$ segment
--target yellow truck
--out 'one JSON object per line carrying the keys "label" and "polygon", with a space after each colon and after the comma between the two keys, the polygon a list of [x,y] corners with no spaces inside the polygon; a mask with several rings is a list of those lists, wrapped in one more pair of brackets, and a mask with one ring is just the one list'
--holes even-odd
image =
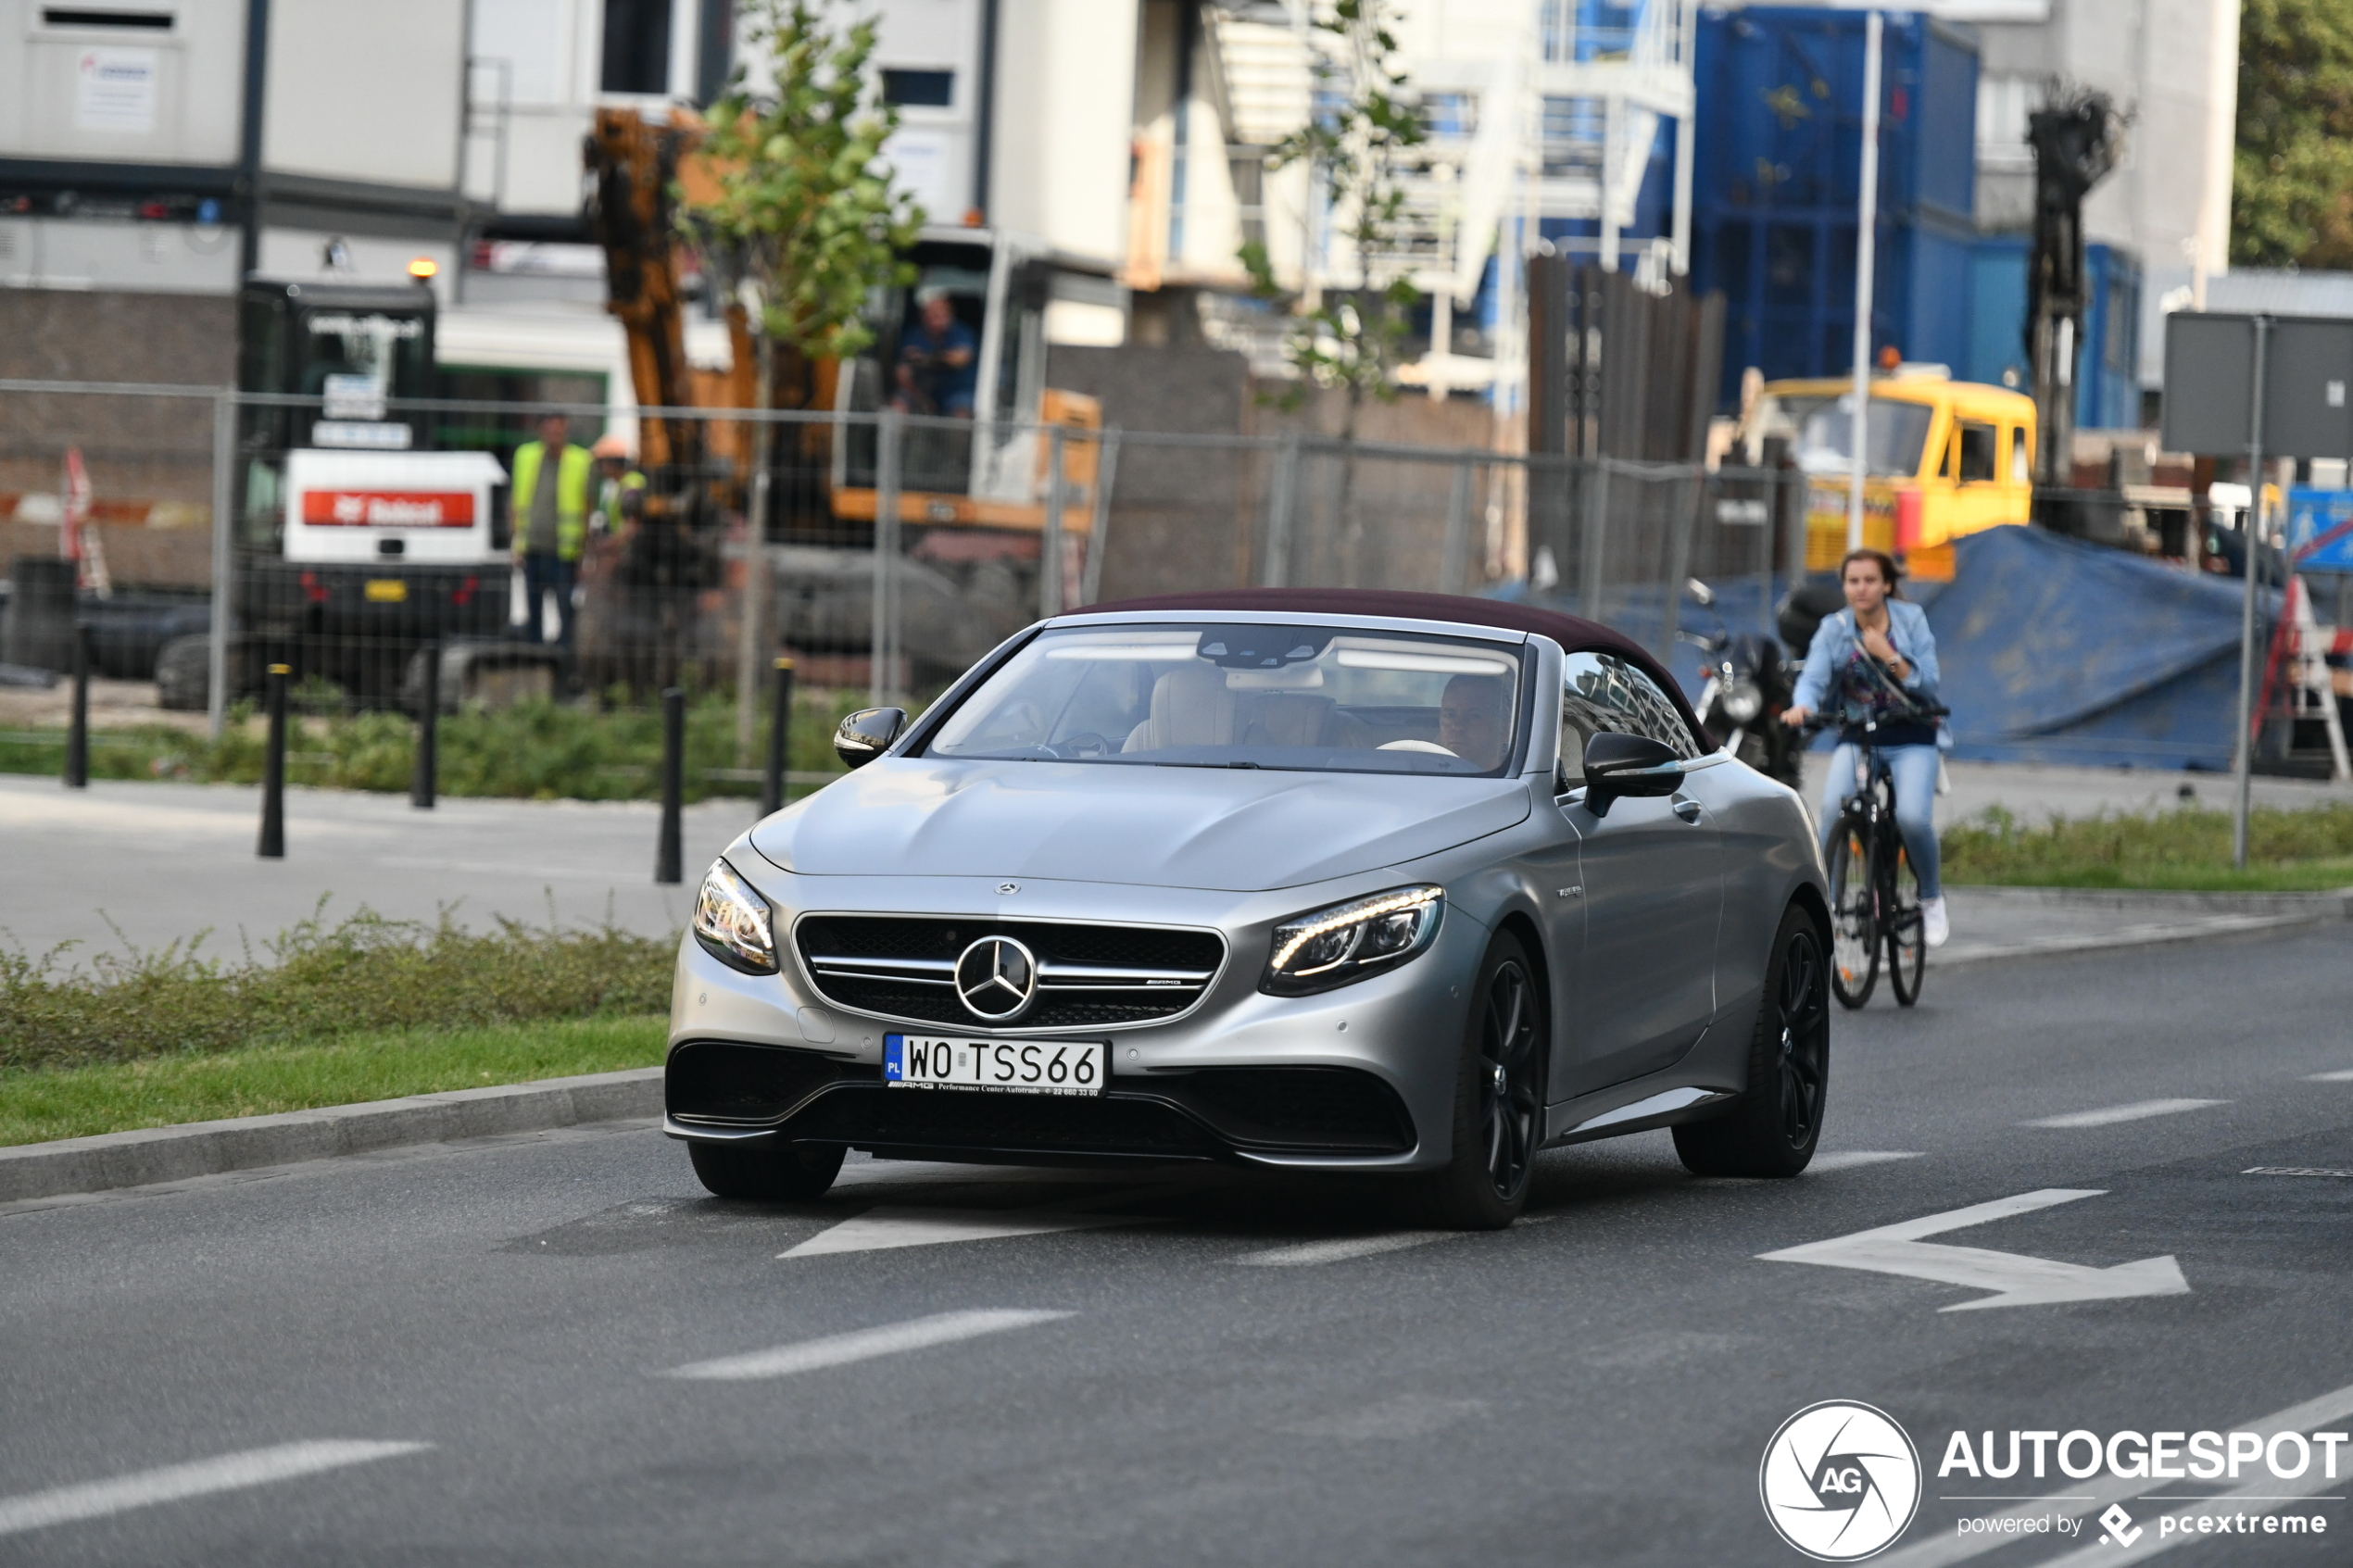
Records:
{"label": "yellow truck", "polygon": [[[1906,369],[1871,379],[1867,420],[1864,545],[1898,555],[1911,575],[1929,581],[1948,581],[1953,573],[1953,539],[1995,526],[2026,523],[2031,517],[2037,427],[2032,399],[1998,386],[1953,381],[1939,371]],[[1795,466],[1806,475],[1806,570],[1833,571],[1846,548],[1849,487],[1853,448],[1853,383],[1841,378],[1767,383],[1748,418],[1750,451],[1771,436],[1785,439]]]}

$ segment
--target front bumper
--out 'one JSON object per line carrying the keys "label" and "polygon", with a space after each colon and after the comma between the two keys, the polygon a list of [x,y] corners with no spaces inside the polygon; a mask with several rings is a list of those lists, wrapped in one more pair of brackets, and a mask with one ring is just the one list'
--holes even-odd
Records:
{"label": "front bumper", "polygon": [[1256,989],[1273,926],[1301,911],[1410,881],[1391,871],[1267,895],[1026,882],[1013,897],[965,879],[794,877],[745,852],[729,860],[773,902],[780,932],[803,911],[931,914],[984,920],[1139,922],[1214,929],[1225,935],[1228,959],[1198,1006],[1177,1019],[1053,1035],[1108,1042],[1112,1075],[1101,1097],[1063,1098],[883,1086],[882,1036],[895,1030],[1019,1039],[1020,1028],[955,1030],[867,1016],[826,1002],[787,944],[783,974],[749,977],[716,962],[689,936],[682,944],[673,990],[666,1131],[681,1139],[837,1145],[892,1156],[1009,1161],[1202,1160],[1329,1170],[1424,1169],[1446,1162],[1466,995],[1489,937],[1481,924],[1450,905],[1432,947],[1396,970],[1318,996],[1277,998]]}

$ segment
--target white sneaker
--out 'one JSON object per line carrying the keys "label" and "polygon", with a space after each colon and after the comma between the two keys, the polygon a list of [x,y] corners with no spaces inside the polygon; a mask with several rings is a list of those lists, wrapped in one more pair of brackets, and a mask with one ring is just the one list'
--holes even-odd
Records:
{"label": "white sneaker", "polygon": [[1944,897],[1922,899],[1919,907],[1923,917],[1925,942],[1930,948],[1942,947],[1948,940],[1951,933]]}

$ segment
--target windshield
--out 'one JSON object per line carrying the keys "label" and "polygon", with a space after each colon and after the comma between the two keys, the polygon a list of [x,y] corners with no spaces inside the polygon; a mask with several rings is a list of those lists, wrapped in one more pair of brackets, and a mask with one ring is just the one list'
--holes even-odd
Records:
{"label": "windshield", "polygon": [[1465,775],[1499,774],[1512,754],[1518,706],[1519,649],[1508,645],[1332,627],[1161,623],[1147,627],[1051,630],[1031,642],[958,706],[926,749],[937,756],[1154,765]]}
{"label": "windshield", "polygon": [[[1866,427],[1866,471],[1870,476],[1908,478],[1918,475],[1934,408],[1926,405],[1874,396],[1870,398]],[[1799,468],[1809,473],[1850,473],[1853,453],[1853,395],[1849,394],[1835,397],[1786,399],[1786,417],[1798,432],[1793,457]]]}

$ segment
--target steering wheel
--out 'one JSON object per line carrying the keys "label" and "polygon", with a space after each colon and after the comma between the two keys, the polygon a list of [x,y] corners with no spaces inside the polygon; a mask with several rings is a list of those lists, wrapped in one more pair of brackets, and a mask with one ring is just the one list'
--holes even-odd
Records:
{"label": "steering wheel", "polygon": [[1112,748],[1109,741],[1100,734],[1088,732],[1067,737],[1051,749],[1059,756],[1069,758],[1099,758],[1108,755]]}

